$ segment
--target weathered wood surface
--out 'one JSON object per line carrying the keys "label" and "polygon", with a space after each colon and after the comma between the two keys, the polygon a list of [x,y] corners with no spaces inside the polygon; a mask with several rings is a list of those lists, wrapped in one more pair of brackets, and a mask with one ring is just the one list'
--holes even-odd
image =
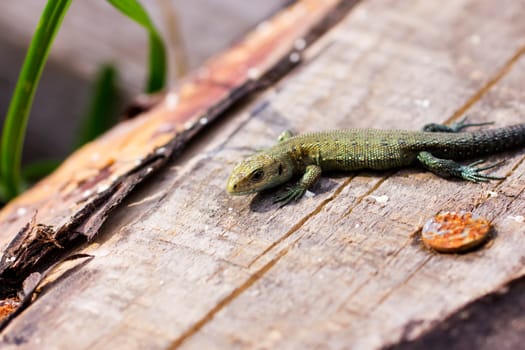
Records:
{"label": "weathered wood surface", "polygon": [[64,253],[78,245],[84,239],[91,240],[109,213],[129,192],[137,184],[167,161],[170,156],[179,151],[198,132],[207,124],[213,121],[226,109],[255,90],[278,78],[297,64],[297,60],[288,58],[301,55],[296,47],[299,41],[302,51],[317,34],[312,34],[338,17],[333,15],[334,9],[351,6],[355,2],[334,0],[321,3],[311,0],[303,0],[281,12],[229,50],[211,60],[205,65],[182,81],[178,87],[161,98],[159,102],[133,118],[121,123],[101,137],[78,150],[52,174],[6,205],[0,213],[0,245],[2,252],[0,263],[0,298],[13,295],[21,286],[23,280],[33,272],[42,270],[52,257]]}
{"label": "weathered wood surface", "polygon": [[[488,158],[508,160],[497,172],[508,176],[505,181],[477,184],[444,180],[418,168],[383,173],[361,172],[348,176],[324,177],[314,189],[315,196],[278,210],[270,193],[251,197],[228,197],[223,186],[234,163],[253,150],[271,145],[282,130],[288,128],[301,132],[326,128],[367,127],[419,129],[424,123],[450,121],[469,114],[476,121],[493,120],[500,126],[524,121],[525,24],[519,16],[525,11],[525,1],[460,0],[455,2],[366,0],[362,2],[337,26],[304,53],[302,67],[248,106],[216,126],[180,158],[139,189],[113,215],[95,242],[83,250],[96,258],[47,287],[39,299],[4,331],[2,346],[9,348],[134,348],[377,348],[416,338],[465,305],[502,287],[525,274],[524,238],[525,176],[524,151],[518,151]],[[496,237],[481,250],[463,255],[439,255],[424,248],[417,238],[423,222],[441,210],[471,210],[492,220]]]}

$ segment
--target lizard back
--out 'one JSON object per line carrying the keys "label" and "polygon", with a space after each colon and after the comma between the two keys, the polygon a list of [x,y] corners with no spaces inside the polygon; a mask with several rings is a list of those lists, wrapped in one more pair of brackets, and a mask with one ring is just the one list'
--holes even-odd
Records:
{"label": "lizard back", "polygon": [[292,137],[273,147],[272,151],[277,153],[284,152],[288,153],[301,169],[310,164],[320,165],[324,170],[353,170],[366,168],[379,170],[410,165],[415,161],[419,152],[426,151],[438,157],[450,159],[463,159],[485,154],[494,153],[525,145],[525,123],[497,129],[456,133],[369,129],[351,129],[315,132]]}

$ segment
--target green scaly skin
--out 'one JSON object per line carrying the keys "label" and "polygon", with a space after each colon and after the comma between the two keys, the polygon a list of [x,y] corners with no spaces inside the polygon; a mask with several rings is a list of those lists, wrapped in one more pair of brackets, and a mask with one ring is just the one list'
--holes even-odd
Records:
{"label": "green scaly skin", "polygon": [[337,170],[350,171],[365,169],[383,170],[408,166],[418,162],[437,175],[444,177],[456,177],[475,182],[504,179],[500,177],[488,175],[481,172],[499,165],[499,163],[478,167],[483,161],[477,161],[468,165],[463,165],[453,160],[472,158],[476,156],[490,154],[525,145],[525,123],[497,129],[472,132],[459,132],[466,127],[483,125],[491,123],[467,124],[464,120],[449,126],[438,124],[429,124],[420,131],[357,129],[325,131],[293,136],[287,131],[280,136],[277,144],[242,161],[234,169],[227,183],[227,190],[230,194],[239,195],[249,194],[278,186],[297,176],[301,176],[300,180],[275,199],[283,205],[300,198],[319,178],[323,171]]}

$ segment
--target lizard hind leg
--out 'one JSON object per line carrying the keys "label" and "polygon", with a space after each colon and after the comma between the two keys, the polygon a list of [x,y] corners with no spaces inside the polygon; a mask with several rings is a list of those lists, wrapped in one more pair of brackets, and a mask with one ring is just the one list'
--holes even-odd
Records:
{"label": "lizard hind leg", "polygon": [[487,182],[490,180],[502,180],[506,178],[484,174],[481,172],[501,165],[503,161],[481,167],[476,167],[485,161],[480,160],[467,165],[463,165],[452,160],[438,158],[425,151],[419,153],[417,157],[419,161],[425,168],[442,177],[458,177],[471,182]]}
{"label": "lizard hind leg", "polygon": [[426,124],[422,130],[428,132],[442,132],[457,133],[462,131],[463,129],[474,126],[481,126],[494,124],[494,122],[470,123],[467,122],[468,117],[466,116],[460,120],[449,125],[434,123]]}

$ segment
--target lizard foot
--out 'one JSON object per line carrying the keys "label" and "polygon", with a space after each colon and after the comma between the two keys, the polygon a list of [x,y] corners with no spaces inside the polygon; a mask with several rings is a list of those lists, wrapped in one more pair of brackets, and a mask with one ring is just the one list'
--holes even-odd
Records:
{"label": "lizard foot", "polygon": [[504,163],[504,161],[497,162],[483,167],[478,167],[476,166],[484,162],[484,160],[479,160],[467,165],[461,166],[459,170],[462,178],[469,181],[476,182],[487,182],[490,180],[502,180],[506,178],[504,177],[494,176],[483,174],[480,172],[497,167]]}
{"label": "lizard foot", "polygon": [[274,202],[275,203],[279,203],[280,201],[280,207],[283,207],[293,200],[297,200],[301,198],[307,190],[301,186],[295,185],[297,186],[292,186],[287,188],[284,193],[275,197]]}
{"label": "lizard foot", "polygon": [[423,131],[432,132],[449,132],[454,133],[461,132],[463,129],[474,126],[481,126],[494,124],[494,122],[472,123],[467,123],[468,117],[466,116],[460,120],[449,125],[439,124],[434,123],[428,124],[423,127]]}
{"label": "lizard foot", "polygon": [[493,122],[472,123],[467,123],[468,117],[466,116],[457,122],[453,123],[449,126],[452,133],[453,132],[459,132],[468,127],[479,126],[491,125],[495,123]]}

